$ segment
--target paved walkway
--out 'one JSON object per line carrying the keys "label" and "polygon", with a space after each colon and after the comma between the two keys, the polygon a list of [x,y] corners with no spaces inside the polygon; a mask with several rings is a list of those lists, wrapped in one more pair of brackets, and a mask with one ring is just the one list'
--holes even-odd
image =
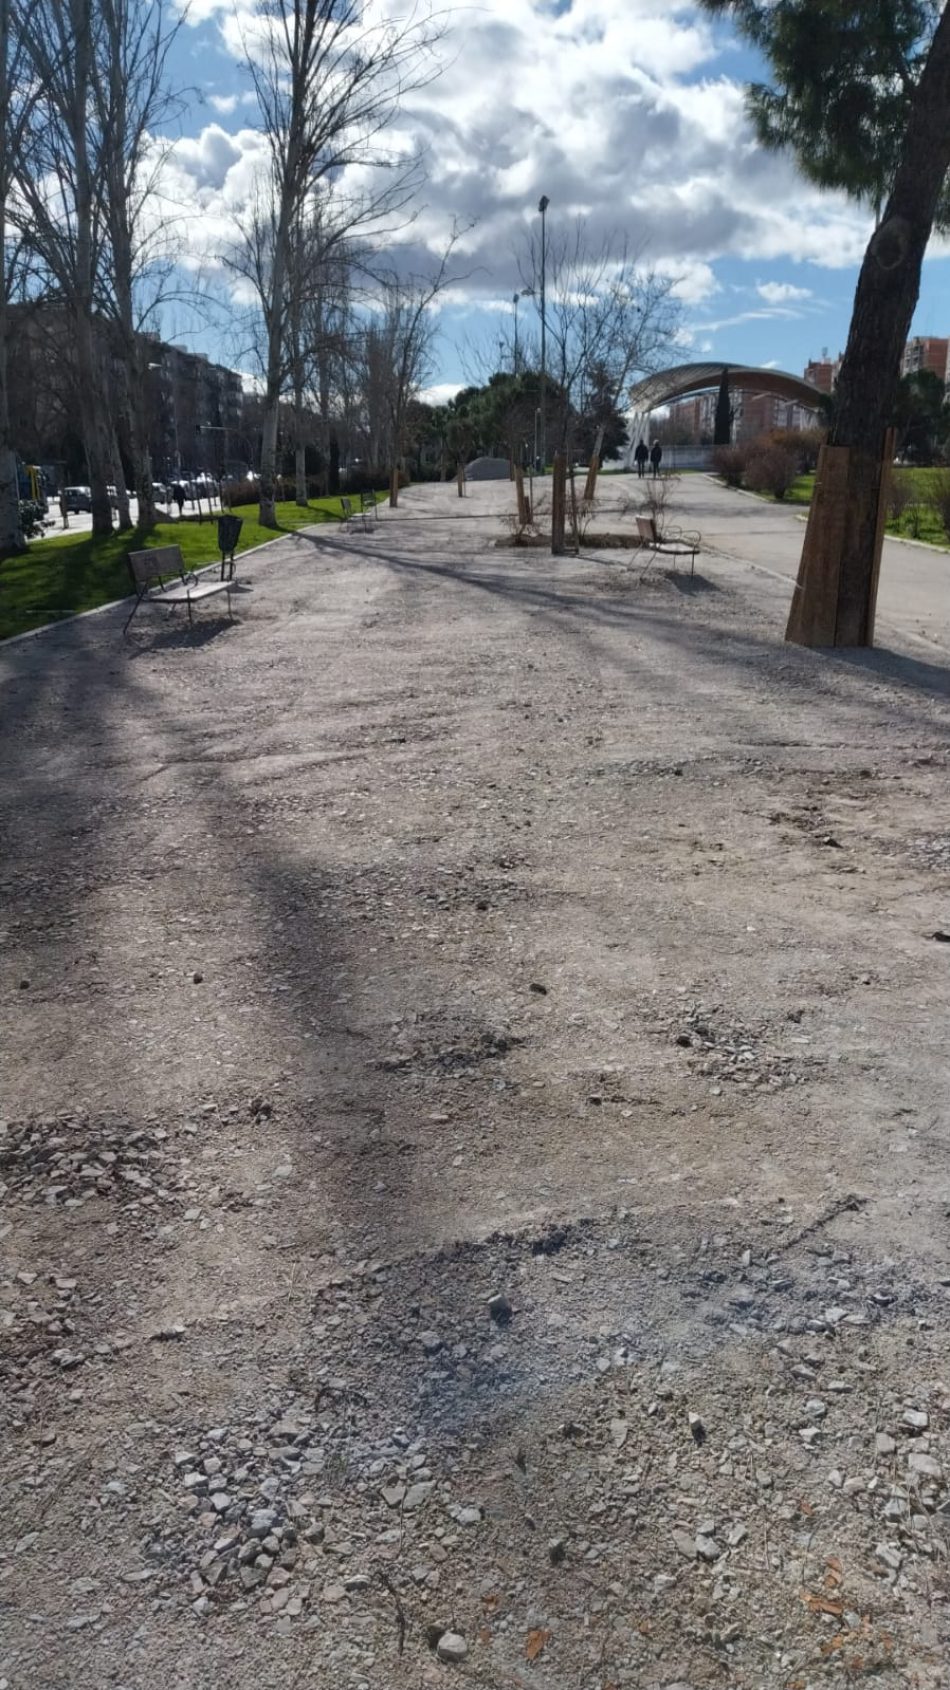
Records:
{"label": "paved walkway", "polygon": [[[676,480],[673,501],[673,519],[700,529],[708,547],[724,559],[754,565],[756,570],[778,579],[776,610],[788,600],[785,583],[796,581],[805,529],[804,511],[796,507],[785,507],[726,489],[707,476],[685,475]],[[889,539],[885,541],[879,592],[877,644],[935,648],[950,653],[950,553],[925,546]]]}

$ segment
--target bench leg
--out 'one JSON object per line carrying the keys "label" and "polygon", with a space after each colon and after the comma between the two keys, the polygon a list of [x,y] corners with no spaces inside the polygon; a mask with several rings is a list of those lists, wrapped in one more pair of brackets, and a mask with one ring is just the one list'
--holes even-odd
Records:
{"label": "bench leg", "polygon": [[126,635],[131,622],[142,602],[143,595],[139,594],[131,612],[124,625],[123,630],[123,638]]}

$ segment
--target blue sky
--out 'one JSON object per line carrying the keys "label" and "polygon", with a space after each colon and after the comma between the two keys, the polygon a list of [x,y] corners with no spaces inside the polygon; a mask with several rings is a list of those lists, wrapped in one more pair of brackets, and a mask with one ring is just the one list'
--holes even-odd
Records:
{"label": "blue sky", "polygon": [[[454,218],[473,225],[463,242],[458,269],[467,273],[443,307],[431,383],[440,394],[485,372],[500,336],[511,335],[511,294],[519,286],[518,253],[535,221],[539,193],[549,195],[548,228],[553,240],[583,215],[597,241],[615,230],[641,252],[641,262],[670,277],[682,304],[682,336],[671,361],[708,358],[802,369],[809,358],[844,348],[859,262],[871,228],[865,212],[839,196],[821,194],[803,181],[791,160],[761,153],[742,113],[742,85],[760,69],[726,26],[713,24],[695,5],[674,0],[483,0],[450,13],[442,76],[408,101],[399,123],[404,144],[424,147],[427,164],[418,220],[406,239],[405,262],[415,268],[442,246]],[[223,304],[232,284],[220,261],[262,155],[250,82],[240,67],[242,30],[257,0],[193,0],[172,60],[187,100],[171,162],[170,196],[185,212],[186,243]],[[203,323],[178,307],[165,318],[164,332],[241,368],[253,362],[224,308]],[[941,244],[928,259],[915,331],[938,334],[950,332],[949,261]],[[532,302],[523,302],[522,331],[531,327]]]}

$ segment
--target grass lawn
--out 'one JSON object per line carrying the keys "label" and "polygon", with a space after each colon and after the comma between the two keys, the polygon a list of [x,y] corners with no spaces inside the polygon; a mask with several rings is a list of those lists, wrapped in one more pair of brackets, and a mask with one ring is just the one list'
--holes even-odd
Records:
{"label": "grass lawn", "polygon": [[[930,503],[933,478],[946,472],[925,468],[903,468],[899,472],[911,489],[916,503],[908,505],[899,518],[889,518],[886,532],[892,536],[921,540],[946,549],[950,548],[950,541],[937,511]],[[799,476],[783,501],[787,505],[811,506],[815,479],[814,472]]]}
{"label": "grass lawn", "polygon": [[[126,560],[128,551],[172,544],[180,546],[186,571],[219,561],[215,518],[201,522],[194,515],[180,521],[160,522],[144,536],[137,531],[97,539],[88,533],[65,533],[32,541],[24,555],[0,562],[0,639],[88,610],[128,594],[132,590]],[[238,553],[303,526],[338,520],[342,513],[338,496],[311,501],[305,510],[292,502],[277,503],[277,528],[263,528],[257,520],[257,505],[235,507],[234,514],[243,519]]]}

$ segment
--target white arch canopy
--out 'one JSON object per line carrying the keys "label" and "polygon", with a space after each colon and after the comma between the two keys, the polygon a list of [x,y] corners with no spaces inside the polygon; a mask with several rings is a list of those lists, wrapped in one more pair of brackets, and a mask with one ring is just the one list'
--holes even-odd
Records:
{"label": "white arch canopy", "polygon": [[780,370],[722,363],[688,363],[650,375],[630,389],[629,404],[632,411],[644,415],[675,400],[718,388],[725,372],[730,390],[769,394],[816,410],[825,396],[817,387],[801,378]]}

